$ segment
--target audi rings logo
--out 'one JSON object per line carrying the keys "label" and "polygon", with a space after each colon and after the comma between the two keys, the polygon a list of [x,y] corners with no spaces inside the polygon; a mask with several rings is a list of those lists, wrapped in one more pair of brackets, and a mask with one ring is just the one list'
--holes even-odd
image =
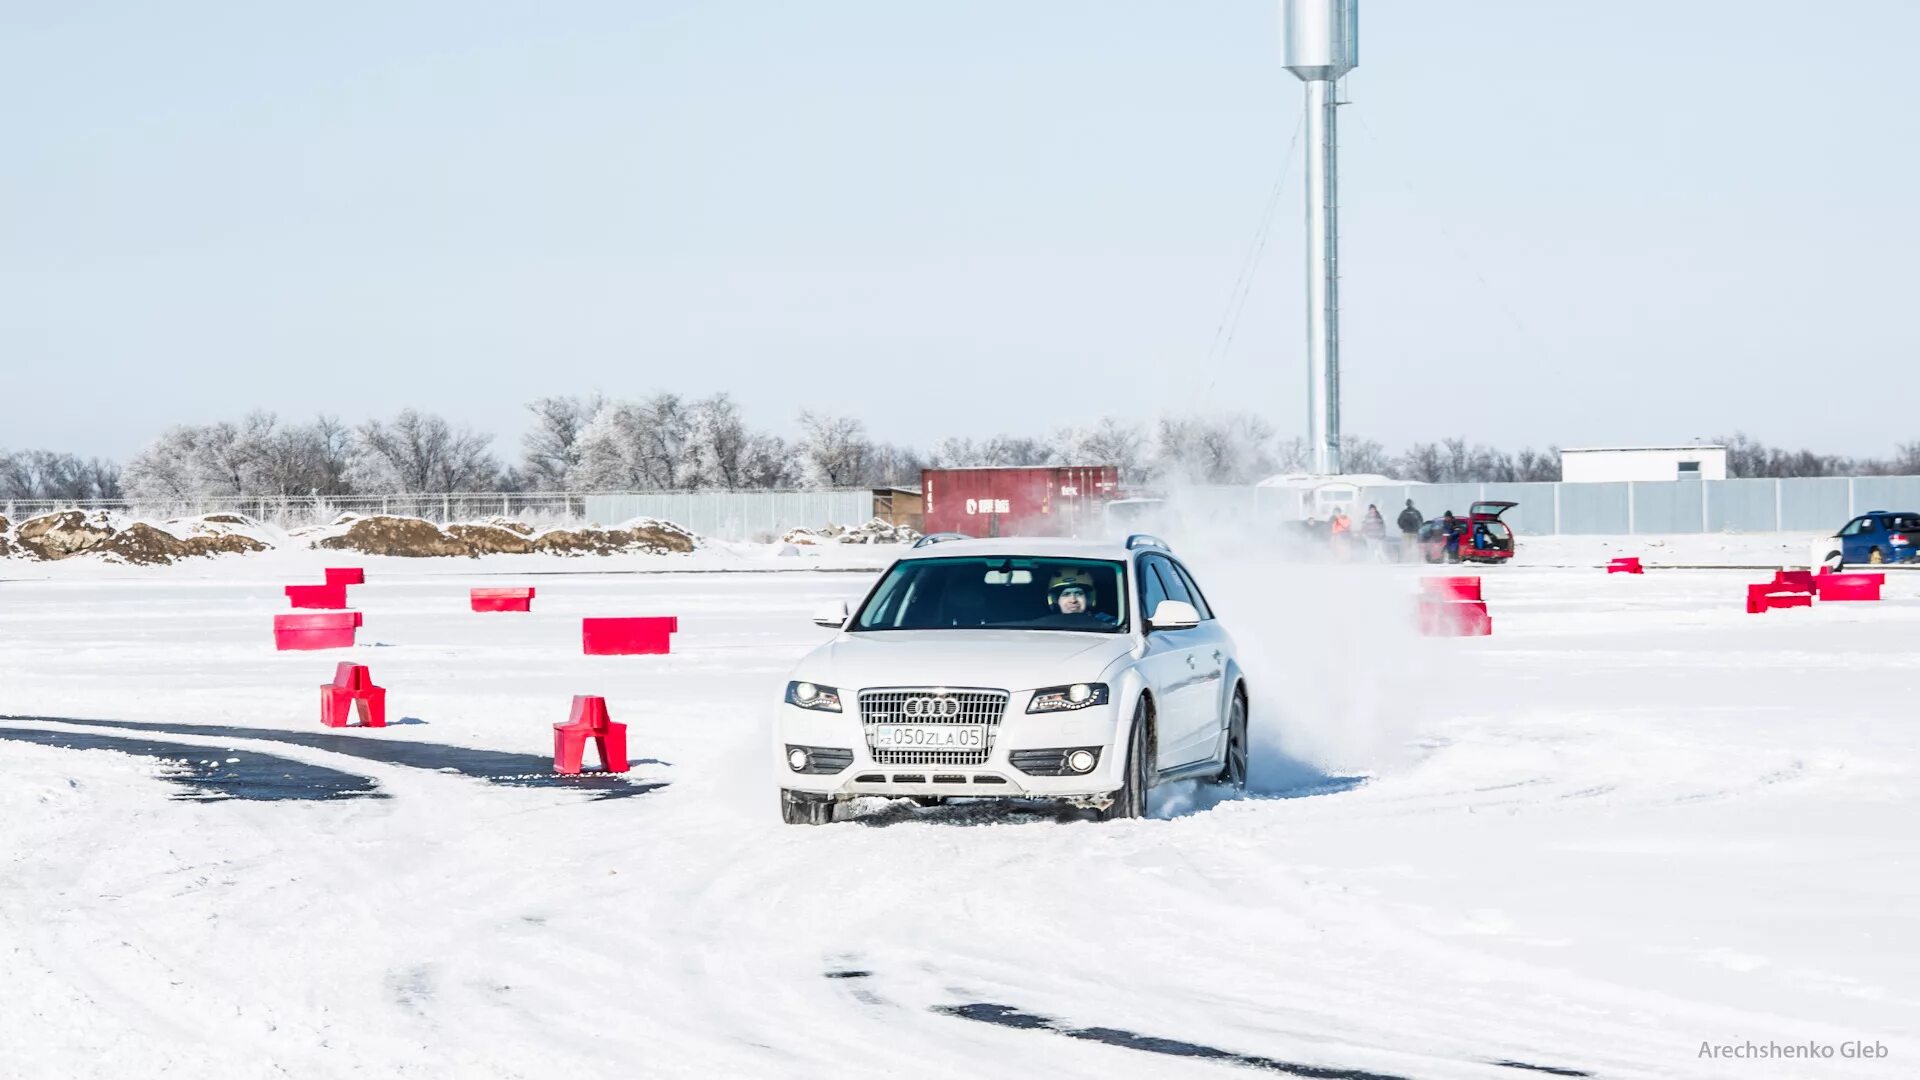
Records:
{"label": "audi rings logo", "polygon": [[957,716],[960,711],[960,701],[955,698],[918,697],[905,699],[901,709],[906,716],[920,718],[948,718]]}

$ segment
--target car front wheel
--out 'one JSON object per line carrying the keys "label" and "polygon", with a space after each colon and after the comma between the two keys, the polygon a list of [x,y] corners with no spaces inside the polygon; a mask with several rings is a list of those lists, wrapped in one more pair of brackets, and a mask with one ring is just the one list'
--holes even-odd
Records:
{"label": "car front wheel", "polygon": [[781,809],[784,822],[790,825],[829,825],[833,819],[834,799],[830,796],[786,789],[781,789]]}
{"label": "car front wheel", "polygon": [[1840,571],[1844,566],[1844,558],[1842,553],[1838,551],[1834,551],[1829,553],[1823,562],[1823,566],[1835,572]]}
{"label": "car front wheel", "polygon": [[1105,821],[1146,817],[1147,789],[1148,785],[1147,770],[1148,709],[1146,700],[1143,696],[1136,705],[1128,738],[1128,751],[1124,766],[1123,786],[1112,794],[1112,802],[1105,808],[1097,811],[1099,819]]}

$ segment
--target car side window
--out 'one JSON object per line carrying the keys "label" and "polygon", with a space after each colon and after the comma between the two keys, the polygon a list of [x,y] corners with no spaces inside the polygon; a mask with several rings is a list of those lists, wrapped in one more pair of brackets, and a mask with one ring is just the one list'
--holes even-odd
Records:
{"label": "car side window", "polygon": [[1876,520],[1872,518],[1864,518],[1860,520],[1859,533],[1863,535],[1873,533],[1878,531],[1878,524]]}
{"label": "car side window", "polygon": [[1855,519],[1842,528],[1839,534],[1841,536],[1854,536],[1860,533],[1864,519]]}
{"label": "car side window", "polygon": [[1150,563],[1151,571],[1158,579],[1165,598],[1194,605],[1193,599],[1183,580],[1175,571],[1170,561],[1160,556],[1150,556],[1146,561]]}
{"label": "car side window", "polygon": [[1170,566],[1177,573],[1190,597],[1190,601],[1199,613],[1203,621],[1210,620],[1214,617],[1197,584],[1191,574],[1183,564],[1171,561]]}
{"label": "car side window", "polygon": [[1142,615],[1149,620],[1160,602],[1169,598],[1165,587],[1154,567],[1155,558],[1143,556],[1136,564],[1140,579],[1140,587],[1142,598]]}

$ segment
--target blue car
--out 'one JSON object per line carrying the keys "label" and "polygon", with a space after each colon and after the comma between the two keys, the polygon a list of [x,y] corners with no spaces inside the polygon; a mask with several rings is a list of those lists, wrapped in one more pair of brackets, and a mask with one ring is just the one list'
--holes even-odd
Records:
{"label": "blue car", "polygon": [[1816,554],[1825,549],[1821,564],[1837,570],[1847,564],[1876,564],[1914,561],[1920,554],[1920,513],[1874,510],[1856,517],[1837,533],[1816,547]]}

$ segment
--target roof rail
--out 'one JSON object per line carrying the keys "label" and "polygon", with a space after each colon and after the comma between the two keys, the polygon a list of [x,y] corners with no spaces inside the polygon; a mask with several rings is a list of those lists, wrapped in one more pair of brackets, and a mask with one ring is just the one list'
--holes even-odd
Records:
{"label": "roof rail", "polygon": [[1151,534],[1139,533],[1128,535],[1125,547],[1130,550],[1141,547],[1156,547],[1171,552],[1170,544]]}
{"label": "roof rail", "polygon": [[911,547],[916,549],[948,541],[974,539],[966,534],[955,532],[941,532],[925,535],[914,541]]}

